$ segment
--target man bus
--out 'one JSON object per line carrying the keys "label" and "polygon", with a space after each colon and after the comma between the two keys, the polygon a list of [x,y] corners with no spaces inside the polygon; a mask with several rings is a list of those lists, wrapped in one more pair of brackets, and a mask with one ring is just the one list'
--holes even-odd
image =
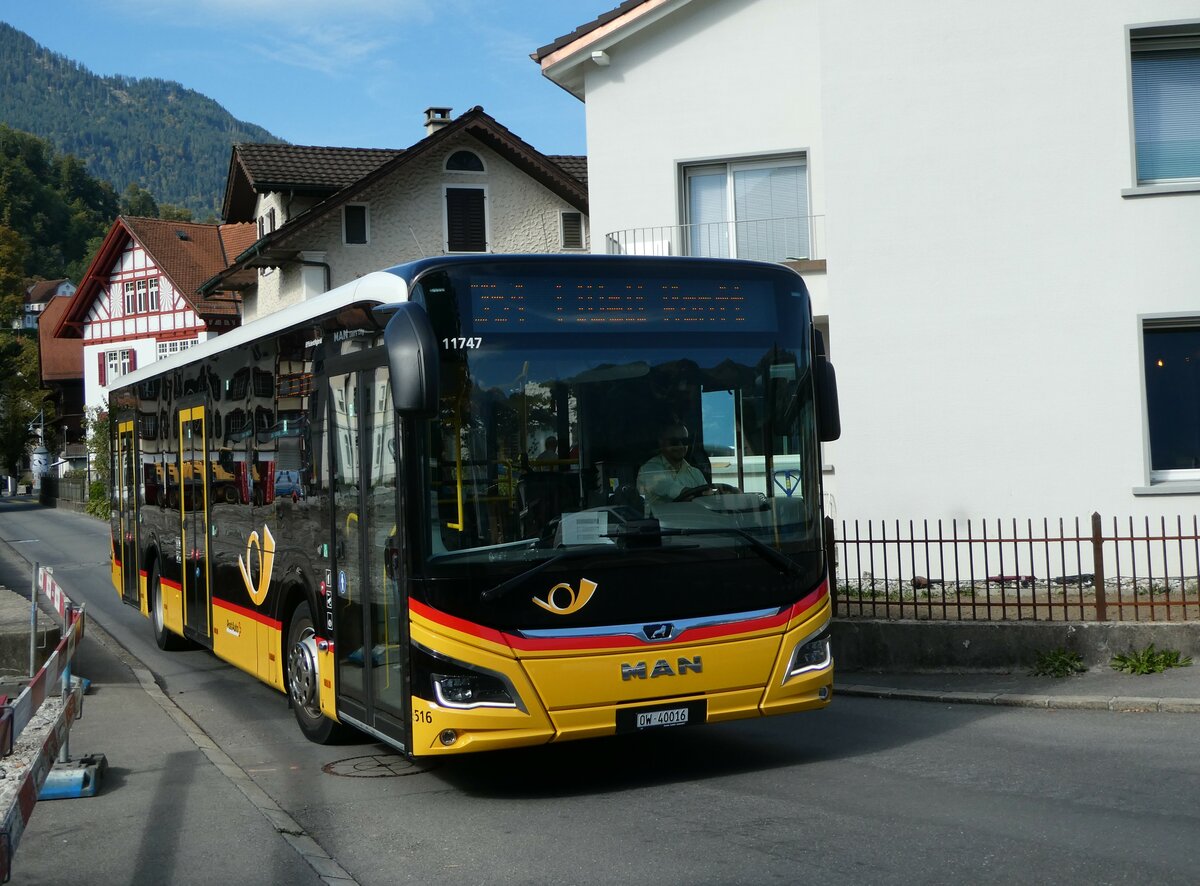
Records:
{"label": "man bus", "polygon": [[[830,606],[822,513],[820,442],[839,435],[835,385],[800,276],[782,266],[737,261],[593,256],[481,256],[427,259],[372,274],[131,373],[110,392],[113,469],[113,582],[123,599],[149,616],[160,648],[200,645],[287,694],[304,735],[321,743],[352,726],[414,757],[519,746],[821,708],[831,699]],[[659,450],[658,434],[666,426],[690,429],[678,445],[711,489],[649,507],[637,484],[638,469]],[[537,460],[548,438],[556,437],[558,459]]]}

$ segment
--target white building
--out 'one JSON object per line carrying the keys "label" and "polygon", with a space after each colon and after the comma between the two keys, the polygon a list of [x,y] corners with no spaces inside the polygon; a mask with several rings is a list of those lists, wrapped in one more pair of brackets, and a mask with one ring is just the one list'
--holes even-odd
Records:
{"label": "white building", "polygon": [[381,268],[431,255],[467,253],[543,253],[588,251],[586,157],[543,155],[476,106],[453,120],[447,107],[426,110],[426,138],[405,149],[356,149],[267,144],[234,145],[224,204],[226,222],[256,222],[260,239],[244,252],[230,258],[230,266],[202,286],[201,292],[233,288],[242,291],[246,322]]}
{"label": "white building", "polygon": [[847,519],[1194,514],[1200,498],[1200,5],[1193,0],[1024,0],[995,4],[908,0],[631,0],[534,53],[546,76],[586,102],[593,251],[735,253],[773,260],[799,259],[840,377],[843,438],[825,452],[837,516]]}

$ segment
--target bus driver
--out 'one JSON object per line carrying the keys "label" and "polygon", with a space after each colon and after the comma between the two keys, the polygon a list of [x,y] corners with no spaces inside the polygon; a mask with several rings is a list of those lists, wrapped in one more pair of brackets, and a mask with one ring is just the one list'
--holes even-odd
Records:
{"label": "bus driver", "polygon": [[657,504],[667,502],[685,502],[702,495],[710,495],[716,492],[736,492],[734,488],[723,484],[711,485],[698,468],[688,463],[685,458],[689,445],[689,432],[682,423],[673,423],[662,428],[658,436],[659,454],[648,460],[640,469],[637,478],[637,487],[651,509]]}

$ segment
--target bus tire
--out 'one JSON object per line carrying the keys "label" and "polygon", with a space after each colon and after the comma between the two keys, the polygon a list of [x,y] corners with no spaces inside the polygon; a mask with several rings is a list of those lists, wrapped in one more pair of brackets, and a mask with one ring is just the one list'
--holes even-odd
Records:
{"label": "bus tire", "polygon": [[166,651],[178,651],[188,648],[190,644],[186,639],[171,631],[165,626],[165,616],[163,607],[161,582],[158,565],[156,563],[152,566],[148,583],[149,606],[152,625],[156,642],[160,649]]}
{"label": "bus tire", "polygon": [[347,727],[328,718],[320,711],[319,696],[319,674],[317,667],[315,639],[316,635],[310,604],[306,599],[301,599],[294,609],[290,618],[286,643],[286,679],[289,702],[301,731],[310,741],[320,744],[335,744],[345,739],[350,731]]}

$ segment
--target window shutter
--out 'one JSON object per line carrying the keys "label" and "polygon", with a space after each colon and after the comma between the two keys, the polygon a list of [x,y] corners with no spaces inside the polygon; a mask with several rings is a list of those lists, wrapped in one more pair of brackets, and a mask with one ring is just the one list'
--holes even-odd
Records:
{"label": "window shutter", "polygon": [[99,352],[98,355],[99,371],[98,376],[100,385],[104,387],[107,383],[106,377],[107,363],[107,354],[104,352]]}
{"label": "window shutter", "polygon": [[447,252],[487,252],[485,209],[485,192],[480,188],[446,188]]}
{"label": "window shutter", "polygon": [[130,349],[129,354],[129,372],[136,370],[137,366],[137,354],[136,350]]}
{"label": "window shutter", "polygon": [[582,213],[578,212],[563,212],[561,216],[562,220],[562,247],[568,249],[580,249],[584,248]]}

